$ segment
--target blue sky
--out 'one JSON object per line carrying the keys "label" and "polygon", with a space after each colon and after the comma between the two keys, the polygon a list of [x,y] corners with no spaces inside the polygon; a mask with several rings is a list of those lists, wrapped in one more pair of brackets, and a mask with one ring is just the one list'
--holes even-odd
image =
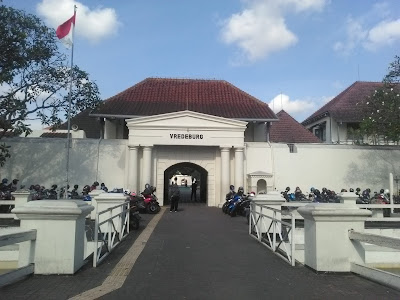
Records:
{"label": "blue sky", "polygon": [[277,113],[282,107],[296,119],[301,122],[321,106],[356,81],[381,81],[387,71],[388,66],[400,52],[400,6],[397,0],[380,1],[360,0],[240,0],[165,1],[145,0],[116,1],[104,0],[43,0],[19,1],[3,0],[3,4],[12,6],[37,15],[49,26],[55,28],[72,16],[74,3],[78,6],[75,35],[74,63],[87,72],[98,85],[103,99],[110,97],[148,77],[219,79],[225,80],[270,105]]}

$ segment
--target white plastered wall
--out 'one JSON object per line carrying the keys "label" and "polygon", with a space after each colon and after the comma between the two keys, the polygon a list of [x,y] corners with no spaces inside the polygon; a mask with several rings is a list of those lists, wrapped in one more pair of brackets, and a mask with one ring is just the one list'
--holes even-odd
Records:
{"label": "white plastered wall", "polygon": [[[53,184],[57,184],[59,187],[65,186],[66,180],[66,166],[67,156],[66,139],[48,138],[14,138],[5,140],[6,143],[11,146],[11,158],[7,160],[6,166],[0,168],[0,177],[11,179],[16,178],[20,179],[19,184],[24,184],[28,189],[31,184],[36,184],[43,185],[48,188]],[[69,181],[71,186],[78,184],[80,190],[86,184],[91,185],[94,181],[105,182],[108,188],[119,187],[123,187],[125,175],[126,163],[127,140],[108,140],[86,139],[72,139],[70,151]]]}

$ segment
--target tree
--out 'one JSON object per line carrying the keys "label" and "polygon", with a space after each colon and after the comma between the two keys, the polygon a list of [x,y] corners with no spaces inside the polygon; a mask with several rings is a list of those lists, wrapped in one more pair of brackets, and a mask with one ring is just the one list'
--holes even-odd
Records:
{"label": "tree", "polygon": [[[28,125],[29,121],[40,119],[42,124],[57,128],[66,118],[68,113],[70,76],[71,69],[67,67],[68,63],[67,57],[58,50],[58,42],[54,29],[49,28],[38,18],[23,11],[0,5],[0,85],[1,89],[0,96],[0,139],[7,135],[19,135],[23,133],[27,135],[32,132]],[[73,73],[71,95],[72,108],[71,117],[85,109],[96,107],[100,102],[99,92],[96,83],[90,81],[88,73],[74,66]],[[0,147],[0,165],[4,164],[9,155],[8,147],[3,143]]]}
{"label": "tree", "polygon": [[363,120],[360,125],[362,132],[371,138],[374,143],[377,144],[382,137],[385,142],[391,142],[399,144],[400,138],[400,61],[400,57],[396,56],[394,62],[390,64],[388,73],[383,80],[383,87],[374,91],[373,94],[365,99],[362,106]]}

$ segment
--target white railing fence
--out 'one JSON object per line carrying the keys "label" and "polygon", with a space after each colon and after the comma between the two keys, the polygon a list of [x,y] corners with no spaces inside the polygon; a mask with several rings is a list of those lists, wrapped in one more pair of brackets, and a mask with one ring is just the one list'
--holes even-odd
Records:
{"label": "white railing fence", "polygon": [[[374,268],[365,264],[365,260],[363,264],[351,263],[351,270],[352,272],[372,280],[391,287],[396,289],[400,289],[400,276],[393,273]],[[380,235],[357,232],[353,230],[349,230],[348,235],[350,240],[355,241],[361,242],[394,249],[400,250],[400,239]]]}
{"label": "white railing fence", "polygon": [[[36,230],[29,230],[23,231],[17,230],[19,231],[5,233],[0,235],[0,247],[12,245],[18,243],[29,242],[28,251],[24,253],[26,257],[19,257],[19,268],[0,275],[0,287],[13,282],[26,276],[34,273],[33,252],[34,254],[34,242],[36,239]],[[19,252],[21,256],[21,248]]]}
{"label": "white railing fence", "polygon": [[267,206],[252,202],[250,206],[249,231],[250,236],[257,240],[293,266],[295,266],[295,216],[289,213],[291,218],[291,223],[286,222],[281,220],[282,211]]}
{"label": "white railing fence", "polygon": [[[129,233],[129,226],[130,208],[129,201],[109,208],[96,214],[95,222],[94,239],[93,267],[95,267],[103,261],[111,252]],[[102,218],[99,216],[105,216]],[[101,222],[100,219],[104,219]]]}
{"label": "white railing fence", "polygon": [[[400,209],[400,204],[355,204],[358,208],[371,210],[373,212],[372,216],[367,219],[367,221],[379,221],[396,222],[400,221],[400,217],[395,214],[392,216],[384,216],[384,210],[389,210],[392,208],[396,209]],[[304,219],[296,212],[298,208],[311,204],[308,202],[286,202],[281,205],[282,209],[286,208],[285,209],[283,215],[285,212],[294,213],[297,219]],[[322,206],[325,203],[321,203]]]}
{"label": "white railing fence", "polygon": [[396,238],[388,237],[380,235],[365,233],[363,233],[357,232],[353,230],[349,230],[349,239],[352,240],[357,240],[357,241],[376,245],[389,248],[396,249],[400,250],[400,239]]}

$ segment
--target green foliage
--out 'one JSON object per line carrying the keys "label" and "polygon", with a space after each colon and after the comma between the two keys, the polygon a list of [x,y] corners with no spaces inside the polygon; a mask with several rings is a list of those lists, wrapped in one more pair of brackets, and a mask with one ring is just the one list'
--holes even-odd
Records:
{"label": "green foliage", "polygon": [[360,125],[361,130],[372,139],[374,143],[378,143],[380,138],[383,138],[385,142],[393,142],[398,144],[400,140],[400,92],[397,85],[388,84],[382,88],[377,90],[369,97],[365,100],[363,107],[363,120]]}
{"label": "green foliage", "polygon": [[3,166],[5,163],[6,159],[10,157],[10,153],[9,150],[10,146],[5,145],[7,144],[2,143],[1,145],[0,143],[0,166]]}
{"label": "green foliage", "polygon": [[[19,135],[23,133],[27,136],[31,131],[28,124],[30,120],[40,119],[42,124],[55,127],[61,124],[67,117],[69,102],[69,89],[71,81],[71,70],[68,66],[68,58],[58,50],[58,40],[55,34],[55,30],[45,26],[40,19],[23,11],[1,5],[0,10],[0,83],[2,90],[0,94],[0,139],[6,135]],[[97,85],[89,79],[89,74],[74,65],[73,72],[71,95],[71,117],[88,108],[94,108],[101,102]],[[0,150],[0,160],[8,158]]]}
{"label": "green foliage", "polygon": [[400,58],[399,56],[395,56],[395,58],[394,62],[390,63],[389,68],[389,73],[385,76],[384,81],[385,83],[389,84],[393,84],[400,83]]}

